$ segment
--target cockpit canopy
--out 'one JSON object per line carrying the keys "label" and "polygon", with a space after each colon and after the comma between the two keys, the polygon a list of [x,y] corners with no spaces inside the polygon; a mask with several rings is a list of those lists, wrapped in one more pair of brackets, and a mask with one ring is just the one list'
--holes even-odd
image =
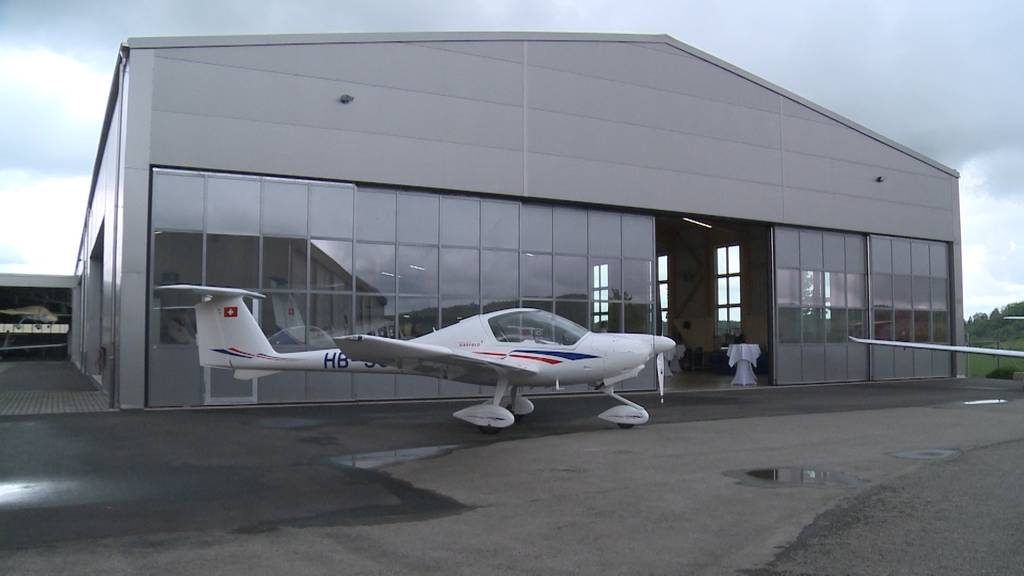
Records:
{"label": "cockpit canopy", "polygon": [[549,312],[537,310],[518,310],[491,317],[488,321],[491,331],[498,342],[529,343],[570,346],[574,345],[589,331],[581,326],[569,320]]}

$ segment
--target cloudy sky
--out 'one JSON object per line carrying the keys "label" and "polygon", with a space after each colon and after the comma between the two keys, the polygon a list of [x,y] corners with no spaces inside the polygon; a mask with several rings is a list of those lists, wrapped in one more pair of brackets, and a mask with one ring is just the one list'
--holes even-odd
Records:
{"label": "cloudy sky", "polygon": [[960,171],[964,253],[965,308],[968,315],[1024,299],[1024,109],[1020,94],[1024,92],[1024,2],[858,0],[854,1],[752,1],[662,0],[625,2],[606,0],[295,1],[231,0],[104,1],[0,0],[0,225],[0,272],[72,273],[107,92],[119,43],[130,36],[265,33],[475,30],[512,30],[665,33],[787,88]]}

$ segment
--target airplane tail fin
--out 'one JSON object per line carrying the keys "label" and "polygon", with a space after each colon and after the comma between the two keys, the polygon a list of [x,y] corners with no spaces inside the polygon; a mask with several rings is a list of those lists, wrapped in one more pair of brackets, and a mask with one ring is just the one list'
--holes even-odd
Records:
{"label": "airplane tail fin", "polygon": [[263,299],[264,295],[240,289],[189,285],[167,285],[156,289],[189,292],[202,295],[205,299],[195,306],[197,326],[196,339],[201,366],[208,367],[244,369],[249,367],[250,361],[264,359],[276,354],[243,300],[245,296]]}

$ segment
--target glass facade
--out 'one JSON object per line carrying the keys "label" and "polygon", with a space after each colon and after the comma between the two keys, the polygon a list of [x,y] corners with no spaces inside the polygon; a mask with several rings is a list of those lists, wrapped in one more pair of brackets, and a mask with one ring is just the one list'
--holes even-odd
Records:
{"label": "glass facade", "polygon": [[[186,182],[202,192],[205,210],[191,218],[154,213],[151,250],[153,285],[188,282],[253,289],[268,295],[254,304],[254,313],[274,347],[282,351],[329,347],[336,336],[358,333],[410,339],[481,313],[522,306],[552,311],[592,330],[653,333],[654,217],[458,195],[432,194],[403,189],[155,169],[153,195],[172,194]],[[432,379],[407,386],[407,376],[312,374],[289,376],[289,401],[403,397],[444,397],[477,395],[479,388]],[[194,299],[153,291],[152,300],[150,366],[168,366],[167,358],[195,346]],[[150,385],[179,386],[188,392],[158,394],[172,405],[218,403],[210,385],[224,374],[197,376],[194,368],[156,380],[150,372]],[[276,402],[274,376],[251,384],[251,399],[260,402]],[[623,389],[653,389],[652,371],[647,371]],[[172,198],[160,198],[153,206],[175,206]],[[233,391],[233,398],[250,396]]]}

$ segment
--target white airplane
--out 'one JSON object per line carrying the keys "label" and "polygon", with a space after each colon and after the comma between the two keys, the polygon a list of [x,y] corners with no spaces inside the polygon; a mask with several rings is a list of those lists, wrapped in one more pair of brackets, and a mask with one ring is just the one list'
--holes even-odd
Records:
{"label": "white airplane", "polygon": [[[418,374],[495,387],[493,399],[455,412],[452,416],[477,426],[483,433],[496,433],[534,410],[533,403],[522,395],[522,388],[546,387],[558,389],[563,385],[587,383],[621,403],[597,416],[625,429],[649,421],[647,410],[615,393],[616,384],[638,375],[650,359],[674,348],[676,342],[666,337],[638,334],[595,333],[550,312],[525,308],[510,309],[474,316],[432,333],[407,341],[367,335],[335,336],[336,348],[287,353],[276,353],[243,301],[243,297],[264,298],[262,294],[240,289],[186,285],[168,285],[156,289],[185,291],[205,296],[196,306],[197,342],[201,366],[234,370],[235,379],[252,379],[283,371],[316,371]],[[663,361],[658,361],[659,389],[663,394]]]}
{"label": "white airplane", "polygon": [[59,315],[54,313],[44,306],[40,305],[23,306],[25,307],[4,309],[0,310],[0,315],[17,316],[21,318],[19,323],[37,323],[52,324],[57,322]]}

